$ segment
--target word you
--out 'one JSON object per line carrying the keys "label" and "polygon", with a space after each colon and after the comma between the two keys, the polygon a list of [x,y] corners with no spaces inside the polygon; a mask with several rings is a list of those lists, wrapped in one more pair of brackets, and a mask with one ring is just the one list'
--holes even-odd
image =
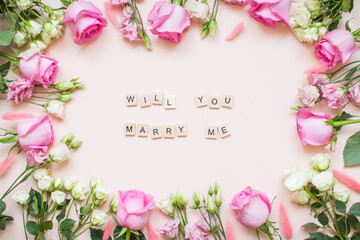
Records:
{"label": "word you", "polygon": [[144,124],[126,123],[124,127],[125,136],[130,136],[147,137],[150,135],[152,139],[159,139],[164,137],[165,138],[172,139],[176,137],[186,137],[188,134],[188,128],[186,124],[168,125],[163,126],[165,127],[159,126],[149,126],[148,124]]}
{"label": "word you", "polygon": [[231,135],[230,128],[229,130],[228,124],[223,124],[219,126],[207,126],[206,129],[206,138],[209,139],[217,139],[218,134],[218,132],[221,138],[225,138]]}
{"label": "word you", "polygon": [[163,105],[165,109],[172,110],[172,109],[176,109],[176,98],[174,97],[164,97],[164,94],[161,92],[153,92],[150,96],[150,94],[141,95],[137,96],[137,94],[126,94],[125,99],[127,108],[128,107],[134,107],[138,105],[138,103],[141,108],[149,107],[152,105]]}
{"label": "word you", "polygon": [[207,97],[206,95],[202,94],[195,96],[195,104],[198,108],[207,106],[211,109],[219,109],[220,107],[221,106],[225,108],[229,108],[231,109],[233,107],[235,99],[234,96],[226,95],[225,94],[222,98],[219,96],[211,96]]}

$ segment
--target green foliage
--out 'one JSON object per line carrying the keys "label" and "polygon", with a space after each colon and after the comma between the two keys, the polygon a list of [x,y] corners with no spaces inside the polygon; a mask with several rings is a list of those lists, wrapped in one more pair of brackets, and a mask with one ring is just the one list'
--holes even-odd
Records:
{"label": "green foliage", "polygon": [[[91,240],[101,240],[103,239],[104,231],[103,231],[99,229],[90,228],[90,234]],[[111,240],[111,237],[109,237],[109,240]]]}
{"label": "green foliage", "polygon": [[75,221],[71,219],[64,219],[60,224],[59,229],[62,234],[68,239],[70,239],[74,237],[74,233],[70,230],[74,227],[75,223]]}
{"label": "green foliage", "polygon": [[59,208],[60,212],[56,217],[56,219],[59,223],[63,218],[64,220],[65,216],[68,203],[69,205],[70,200],[67,199],[64,205],[63,205]]}
{"label": "green foliage", "polygon": [[28,221],[26,225],[26,228],[29,234],[36,236],[37,236],[39,231],[39,227],[37,223],[34,221]]}
{"label": "green foliage", "polygon": [[359,165],[360,163],[360,131],[353,135],[348,139],[343,153],[344,161],[345,166],[350,166]]}
{"label": "green foliage", "polygon": [[29,193],[30,197],[29,206],[27,210],[27,214],[32,216],[35,217],[40,213],[41,205],[41,194],[33,189],[31,189]]}
{"label": "green foliage", "polygon": [[82,206],[80,209],[80,213],[82,217],[89,215],[91,212],[92,211],[91,204],[89,204]]}
{"label": "green foliage", "polygon": [[360,216],[360,202],[353,204],[350,209],[349,212],[351,214],[356,216]]}
{"label": "green foliage", "polygon": [[318,217],[318,221],[324,226],[327,226],[329,222],[329,220],[326,214],[324,213],[326,212],[321,212],[323,213],[320,213]]}
{"label": "green foliage", "polygon": [[346,204],[344,202],[337,200],[336,199],[335,204],[337,211],[339,211],[341,213],[345,214],[346,212]]}
{"label": "green foliage", "polygon": [[6,229],[6,223],[9,222],[13,221],[14,220],[13,217],[5,215],[0,214],[0,230],[2,231]]}
{"label": "green foliage", "polygon": [[16,33],[16,32],[10,29],[3,29],[5,30],[0,30],[0,46],[7,46],[11,44],[14,37]]}
{"label": "green foliage", "polygon": [[301,226],[301,228],[307,228],[318,229],[322,227],[312,222],[308,223],[307,223]]}

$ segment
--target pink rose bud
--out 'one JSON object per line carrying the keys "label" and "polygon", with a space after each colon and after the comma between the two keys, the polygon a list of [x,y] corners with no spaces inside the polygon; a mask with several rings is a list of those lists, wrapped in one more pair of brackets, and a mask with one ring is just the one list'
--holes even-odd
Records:
{"label": "pink rose bud", "polygon": [[48,157],[48,155],[41,150],[31,150],[27,152],[27,158],[28,166],[32,167],[37,166],[45,162],[45,161]]}
{"label": "pink rose bud", "polygon": [[20,78],[19,80],[11,82],[8,85],[7,95],[7,99],[5,100],[10,101],[12,98],[17,105],[19,101],[24,101],[22,100],[31,98],[34,89],[34,85],[30,83],[32,82],[26,80],[22,81]]}
{"label": "pink rose bud", "polygon": [[329,82],[329,78],[327,74],[321,73],[310,73],[306,75],[309,83],[309,85],[316,86],[318,86],[326,84]]}
{"label": "pink rose bud", "polygon": [[145,194],[144,192],[136,190],[130,190],[126,191],[119,191],[118,193],[119,197],[119,201],[117,213],[116,217],[118,222],[121,226],[126,227],[132,230],[141,230],[145,227],[148,217],[149,212],[155,205],[154,201],[153,196],[149,194]]}
{"label": "pink rose bud", "polygon": [[305,85],[298,89],[298,96],[303,103],[305,105],[309,107],[313,107],[318,99],[320,95],[318,88],[314,86]]}
{"label": "pink rose bud", "polygon": [[291,1],[289,0],[269,0],[265,1],[261,0],[248,0],[249,5],[250,3],[250,8],[247,12],[258,21],[270,27],[275,27],[275,22],[282,21],[287,25],[290,26],[289,20],[288,17],[290,9],[290,5]]}
{"label": "pink rose bud", "polygon": [[190,18],[188,12],[184,8],[179,5],[170,3],[165,1],[157,1],[148,16],[148,20],[152,25],[152,29],[150,30],[154,35],[158,35],[160,39],[161,38],[170,41],[174,43],[181,43],[181,35],[190,25]]}
{"label": "pink rose bud", "polygon": [[353,36],[349,31],[342,29],[336,29],[329,32],[324,36],[322,41],[317,42],[315,46],[315,52],[316,56],[321,64],[328,66],[329,68],[333,68],[340,60],[343,63],[347,62],[356,50],[355,40]]}
{"label": "pink rose bud", "polygon": [[337,84],[327,84],[322,86],[321,87],[321,91],[322,97],[326,99],[328,104],[328,107],[331,109],[337,109],[343,107],[346,103],[347,102],[345,92],[346,94],[346,90],[341,86]]}
{"label": "pink rose bud", "polygon": [[297,123],[297,131],[300,138],[303,146],[307,145],[320,146],[325,144],[329,142],[332,138],[333,134],[333,130],[332,126],[328,125],[325,121],[332,118],[329,114],[318,112],[320,113],[312,113],[309,109],[305,108],[301,108],[298,112],[296,117]]}
{"label": "pink rose bud", "polygon": [[79,0],[81,1],[76,1],[69,5],[65,13],[64,19],[63,23],[69,23],[70,26],[74,33],[74,37],[73,39],[76,44],[81,45],[85,43],[86,41],[91,40],[97,37],[102,33],[102,29],[107,26],[107,20],[102,16],[102,12],[94,5],[90,1],[85,1]]}
{"label": "pink rose bud", "polygon": [[357,83],[352,87],[348,89],[347,96],[351,103],[356,106],[359,107],[360,107],[360,83]]}
{"label": "pink rose bud", "polygon": [[269,200],[265,193],[255,190],[250,187],[246,187],[243,191],[239,193],[234,196],[230,205],[231,208],[237,211],[237,220],[244,226],[248,228],[253,229],[257,228],[263,225],[267,221],[269,216],[271,212],[271,205]]}
{"label": "pink rose bud", "polygon": [[47,88],[55,81],[58,70],[58,61],[54,59],[42,54],[39,49],[31,49],[26,51],[19,55],[20,59],[19,65],[19,69],[21,77],[27,81],[33,84],[42,84],[44,88]]}
{"label": "pink rose bud", "polygon": [[176,237],[178,233],[178,229],[180,221],[179,219],[174,219],[176,220],[171,220],[168,222],[162,227],[156,229],[157,232],[165,237],[169,239],[172,239]]}
{"label": "pink rose bud", "polygon": [[188,223],[185,227],[184,229],[185,233],[185,239],[194,240],[207,240],[206,233],[205,233],[199,228],[194,225],[195,224]]}
{"label": "pink rose bud", "polygon": [[47,152],[49,144],[54,141],[54,137],[53,128],[49,120],[49,116],[45,114],[39,116],[37,120],[20,123],[17,128],[18,137],[18,141],[22,149],[27,151],[34,150],[42,150],[43,152]]}

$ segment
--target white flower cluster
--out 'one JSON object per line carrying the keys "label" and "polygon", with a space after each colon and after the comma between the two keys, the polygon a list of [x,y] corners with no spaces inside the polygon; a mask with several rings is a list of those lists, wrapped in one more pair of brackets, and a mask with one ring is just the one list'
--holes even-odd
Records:
{"label": "white flower cluster", "polygon": [[298,40],[302,42],[311,42],[320,40],[322,36],[326,34],[328,30],[324,23],[314,22],[313,24],[312,20],[318,17],[321,9],[321,2],[318,0],[305,0],[304,6],[299,6],[295,8],[292,14],[289,19],[290,21],[291,28]]}
{"label": "white flower cluster", "polygon": [[333,190],[336,180],[333,175],[330,171],[328,171],[330,164],[330,160],[331,158],[329,154],[323,154],[322,153],[315,155],[312,159],[312,167],[304,170],[301,170],[296,167],[296,168],[289,169],[284,173],[283,178],[285,179],[284,184],[289,190],[293,192],[291,196],[291,200],[296,203],[301,204],[307,204],[310,200],[310,196],[307,188],[309,185],[315,187],[320,193],[329,192],[335,199],[346,203],[350,196],[349,192],[343,189],[339,190]]}

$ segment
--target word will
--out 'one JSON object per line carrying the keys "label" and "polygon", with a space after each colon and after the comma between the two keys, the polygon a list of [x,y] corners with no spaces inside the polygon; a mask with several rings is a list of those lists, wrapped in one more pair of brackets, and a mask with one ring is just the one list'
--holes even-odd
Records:
{"label": "word will", "polygon": [[222,124],[224,125],[216,126],[208,126],[206,129],[206,138],[209,139],[217,139],[217,136],[219,132],[220,137],[223,138],[227,137],[231,135],[231,133],[229,129],[228,124]]}
{"label": "word will", "polygon": [[168,125],[162,126],[149,126],[148,124],[144,124],[126,123],[124,127],[125,136],[130,136],[147,137],[150,135],[152,139],[154,139],[167,138],[172,139],[176,137],[186,137],[188,134],[188,129],[187,124]]}
{"label": "word will", "polygon": [[138,102],[141,108],[149,107],[152,105],[164,105],[165,110],[166,109],[175,109],[176,107],[176,98],[174,97],[164,97],[164,94],[161,92],[153,92],[150,96],[150,94],[141,95],[137,96],[137,94],[127,94],[125,97],[126,105],[129,107],[133,107],[138,105]]}
{"label": "word will", "polygon": [[220,107],[221,106],[225,108],[229,108],[231,109],[233,107],[235,99],[234,96],[226,95],[225,94],[222,98],[219,96],[211,96],[207,97],[206,95],[202,94],[195,96],[195,104],[198,108],[207,106],[211,109],[219,109]]}

